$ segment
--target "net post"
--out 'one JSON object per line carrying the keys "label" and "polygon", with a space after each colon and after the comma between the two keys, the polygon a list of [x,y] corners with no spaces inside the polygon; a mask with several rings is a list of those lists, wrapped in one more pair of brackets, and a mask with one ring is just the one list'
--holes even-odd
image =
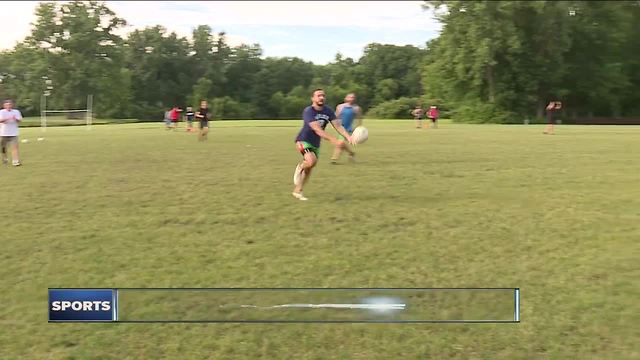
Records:
{"label": "net post", "polygon": [[93,96],[94,95],[91,94],[87,95],[87,105],[86,120],[87,130],[90,130],[92,124],[93,114],[92,110],[93,102]]}
{"label": "net post", "polygon": [[41,97],[40,107],[41,109],[41,130],[42,132],[46,132],[46,94],[42,94]]}

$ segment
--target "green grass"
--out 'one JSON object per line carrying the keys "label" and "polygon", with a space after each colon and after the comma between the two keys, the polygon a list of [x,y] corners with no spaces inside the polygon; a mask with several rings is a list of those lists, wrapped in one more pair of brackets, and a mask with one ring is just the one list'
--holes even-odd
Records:
{"label": "green grass", "polygon": [[[320,163],[304,193],[311,199],[305,203],[291,198],[291,176],[298,157],[293,142],[300,122],[214,122],[208,143],[198,143],[194,134],[164,131],[161,124],[144,124],[49,128],[42,142],[33,141],[42,134],[39,129],[22,129],[23,168],[0,167],[1,230],[0,235],[0,359],[455,359],[638,359],[639,318],[638,253],[640,234],[640,127],[558,126],[556,136],[542,136],[542,126],[455,125],[443,123],[440,129],[416,130],[411,121],[369,121],[370,141],[359,148],[359,164],[331,166],[328,162],[332,148],[324,143]],[[521,287],[521,324],[375,324],[47,324],[47,287]]]}

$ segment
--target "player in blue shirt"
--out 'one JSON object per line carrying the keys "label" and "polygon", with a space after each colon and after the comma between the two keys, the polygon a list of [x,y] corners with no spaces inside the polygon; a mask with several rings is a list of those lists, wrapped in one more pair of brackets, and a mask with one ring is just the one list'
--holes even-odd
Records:
{"label": "player in blue shirt", "polygon": [[[361,108],[355,104],[356,97],[354,93],[349,93],[345,98],[345,102],[337,106],[336,111],[336,115],[345,129],[350,134],[352,134],[354,129],[362,124],[362,115]],[[336,146],[334,153],[331,159],[331,164],[336,164],[343,150],[349,153],[349,158],[351,162],[355,161],[355,152],[346,145],[342,148]],[[337,136],[341,140],[345,140],[341,135]],[[354,120],[356,120],[356,123],[354,127]]]}
{"label": "player in blue shirt", "polygon": [[[315,89],[312,94],[312,104],[304,109],[303,114],[303,126],[295,140],[298,151],[303,155],[303,161],[297,165],[294,175],[294,183],[295,187],[292,195],[300,200],[309,200],[302,194],[303,187],[310,177],[311,173],[317,162],[321,138],[328,140],[336,146],[342,148],[346,146],[345,142],[354,143],[350,135],[340,123],[332,109],[325,105],[325,92],[321,89]],[[324,130],[330,122],[342,137],[346,140],[341,140],[336,138]]]}

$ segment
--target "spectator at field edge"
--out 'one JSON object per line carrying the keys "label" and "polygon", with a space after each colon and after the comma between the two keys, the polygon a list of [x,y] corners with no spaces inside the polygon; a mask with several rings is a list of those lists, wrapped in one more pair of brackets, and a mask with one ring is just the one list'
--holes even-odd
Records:
{"label": "spectator at field edge", "polygon": [[18,139],[19,133],[19,123],[22,119],[22,115],[20,111],[16,109],[13,109],[13,100],[5,100],[3,103],[3,108],[0,112],[0,144],[2,155],[2,163],[6,165],[8,162],[7,148],[11,147],[12,165],[15,166],[20,166],[21,164],[19,157],[19,143]]}

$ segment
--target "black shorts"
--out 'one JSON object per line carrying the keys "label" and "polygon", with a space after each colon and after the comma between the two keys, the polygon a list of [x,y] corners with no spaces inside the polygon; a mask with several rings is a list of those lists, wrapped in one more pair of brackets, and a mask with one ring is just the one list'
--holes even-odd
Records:
{"label": "black shorts", "polygon": [[1,137],[0,138],[0,146],[1,146],[3,150],[9,145],[16,144],[18,141],[18,136],[3,136]]}
{"label": "black shorts", "polygon": [[199,122],[200,128],[201,129],[210,127],[209,126],[209,121],[207,120],[202,120]]}
{"label": "black shorts", "polygon": [[553,117],[549,115],[547,117],[547,123],[549,124],[553,124]]}

